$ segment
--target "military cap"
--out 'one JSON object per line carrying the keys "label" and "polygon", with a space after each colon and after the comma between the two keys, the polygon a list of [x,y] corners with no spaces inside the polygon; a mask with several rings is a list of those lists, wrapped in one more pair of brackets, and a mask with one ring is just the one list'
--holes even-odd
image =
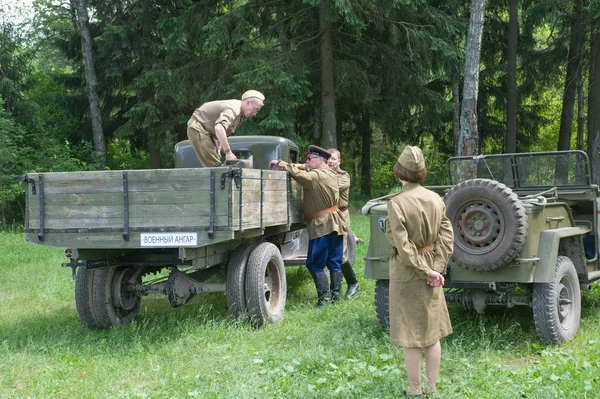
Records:
{"label": "military cap", "polygon": [[261,93],[259,91],[253,90],[249,90],[245,92],[244,92],[242,96],[242,101],[248,98],[256,98],[262,101],[266,100],[265,99],[265,96]]}
{"label": "military cap", "polygon": [[329,159],[331,155],[329,152],[322,148],[315,145],[309,145],[308,150],[308,154],[311,154],[319,156],[327,160]]}
{"label": "military cap", "polygon": [[414,172],[418,172],[425,169],[425,164],[423,154],[420,148],[416,146],[406,146],[398,159],[398,163],[408,170]]}

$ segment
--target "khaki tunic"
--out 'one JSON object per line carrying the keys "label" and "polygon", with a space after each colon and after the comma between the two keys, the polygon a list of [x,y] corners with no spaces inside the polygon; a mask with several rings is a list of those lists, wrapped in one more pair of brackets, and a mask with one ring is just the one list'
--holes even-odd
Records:
{"label": "khaki tunic", "polygon": [[[318,169],[307,169],[292,164],[288,164],[287,169],[290,174],[303,188],[303,207],[304,215],[308,216],[320,211],[335,206],[339,201],[339,193],[337,173],[327,167]],[[323,215],[311,220],[307,224],[307,228],[310,240],[318,238],[336,232],[339,236],[347,233],[347,227],[344,222],[342,213],[339,209],[335,212]]]}
{"label": "khaki tunic", "polygon": [[217,137],[215,131],[215,126],[220,123],[225,130],[227,137],[234,135],[237,128],[243,121],[243,116],[241,112],[241,107],[242,101],[238,100],[224,100],[220,101],[207,102],[195,110],[188,122],[187,127],[187,135],[201,163],[205,167],[212,167],[220,165],[220,155],[216,143]]}
{"label": "khaki tunic", "polygon": [[[445,206],[439,195],[416,184],[406,184],[398,195],[391,197],[388,203],[388,217],[386,235],[391,244],[397,248],[398,254],[390,258],[389,268],[390,272],[390,310],[390,340],[392,344],[407,347],[424,347],[434,344],[442,338],[452,333],[452,329],[444,295],[443,287],[430,287],[426,282],[428,272],[432,269],[441,273],[445,272],[446,266],[453,250],[453,235],[451,223],[445,214]],[[434,251],[419,254],[417,249],[434,244]]]}
{"label": "khaki tunic", "polygon": [[[346,225],[347,229],[349,229],[351,222],[350,214],[348,210],[349,200],[349,191],[351,183],[350,177],[348,173],[338,167],[336,171],[337,173],[339,189],[339,200],[338,205],[342,213],[343,218]],[[347,234],[344,234],[343,243],[343,256],[342,263],[345,263],[347,260]]]}

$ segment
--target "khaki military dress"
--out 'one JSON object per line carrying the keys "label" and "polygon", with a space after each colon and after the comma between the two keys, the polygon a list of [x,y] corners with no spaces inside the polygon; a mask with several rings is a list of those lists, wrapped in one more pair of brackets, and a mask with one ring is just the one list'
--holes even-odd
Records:
{"label": "khaki military dress", "polygon": [[[453,333],[442,287],[431,287],[426,282],[428,271],[433,270],[443,273],[453,250],[453,235],[451,223],[445,215],[445,206],[439,195],[416,184],[411,183],[404,186],[401,192],[390,199],[388,203],[388,214],[386,235],[392,246],[396,247],[398,254],[390,257],[389,311],[390,317],[390,340],[392,344],[405,347],[425,347],[433,344],[442,338]],[[435,248],[426,251],[432,243]]]}
{"label": "khaki military dress", "polygon": [[223,100],[208,102],[196,109],[187,124],[187,135],[201,163],[205,167],[214,167],[220,165],[220,154],[216,144],[217,137],[215,131],[215,126],[220,123],[225,130],[227,137],[234,135],[237,128],[243,120],[243,116],[241,112],[242,101],[238,100]]}

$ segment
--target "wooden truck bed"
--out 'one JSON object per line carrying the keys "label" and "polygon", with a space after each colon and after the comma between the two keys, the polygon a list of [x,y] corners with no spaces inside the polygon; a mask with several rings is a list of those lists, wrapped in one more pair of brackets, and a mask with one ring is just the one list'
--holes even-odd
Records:
{"label": "wooden truck bed", "polygon": [[235,239],[239,235],[262,235],[269,227],[280,226],[287,230],[303,221],[302,202],[302,188],[284,171],[219,167],[210,168],[42,173],[26,175],[27,191],[25,231],[27,241],[63,248],[123,248],[131,249],[149,247],[199,247]]}

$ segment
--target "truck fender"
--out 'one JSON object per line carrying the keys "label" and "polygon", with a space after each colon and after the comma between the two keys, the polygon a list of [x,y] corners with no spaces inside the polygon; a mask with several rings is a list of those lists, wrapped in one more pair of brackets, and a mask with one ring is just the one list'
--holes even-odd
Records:
{"label": "truck fender", "polygon": [[[589,233],[589,229],[584,227],[576,226],[545,230],[540,233],[540,238],[538,251],[539,257],[539,261],[535,269],[533,282],[549,282],[554,281],[557,258],[559,254],[569,257],[575,265],[578,274],[585,273],[585,264],[582,238],[584,234]],[[561,240],[571,237],[576,239],[569,239],[574,244],[561,246]]]}

